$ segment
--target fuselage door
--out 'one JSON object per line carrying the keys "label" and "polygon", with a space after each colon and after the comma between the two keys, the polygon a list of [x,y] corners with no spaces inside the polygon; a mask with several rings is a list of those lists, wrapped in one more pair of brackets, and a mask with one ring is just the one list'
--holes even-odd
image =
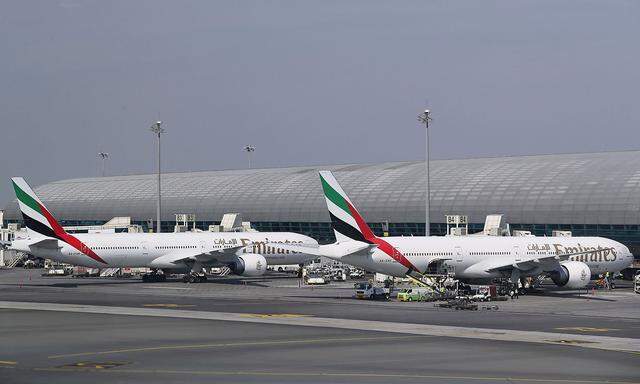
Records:
{"label": "fuselage door", "polygon": [[462,262],[463,260],[463,252],[461,247],[459,246],[455,246],[454,250],[456,263],[457,262]]}
{"label": "fuselage door", "polygon": [[521,261],[521,257],[519,249],[519,246],[515,245],[514,247],[513,245],[513,253],[515,261]]}
{"label": "fuselage door", "polygon": [[144,242],[141,242],[141,246],[142,256],[148,256],[148,243],[146,241],[142,241]]}
{"label": "fuselage door", "polygon": [[206,254],[206,244],[204,240],[200,240],[199,244],[200,252],[204,254],[205,252]]}

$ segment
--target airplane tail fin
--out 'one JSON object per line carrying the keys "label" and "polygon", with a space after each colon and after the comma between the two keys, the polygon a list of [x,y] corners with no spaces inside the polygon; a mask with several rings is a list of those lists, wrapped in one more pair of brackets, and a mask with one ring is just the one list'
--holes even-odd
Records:
{"label": "airplane tail fin", "polygon": [[372,244],[376,237],[364,220],[330,171],[320,171],[319,173],[325,197],[326,202],[330,215],[337,242],[342,242],[354,240]]}
{"label": "airplane tail fin", "polygon": [[38,237],[48,237],[60,239],[66,233],[64,230],[47,209],[24,179],[20,177],[11,178],[13,186],[24,221],[29,236],[33,238]]}
{"label": "airplane tail fin", "polygon": [[[36,240],[32,245],[47,246],[51,245],[51,240],[55,239],[60,240],[75,248],[92,259],[102,264],[109,264],[99,256],[85,244],[77,238],[72,235],[67,233],[47,209],[24,179],[20,177],[13,177],[12,182],[28,234],[31,239]],[[58,246],[57,240],[54,246]]]}

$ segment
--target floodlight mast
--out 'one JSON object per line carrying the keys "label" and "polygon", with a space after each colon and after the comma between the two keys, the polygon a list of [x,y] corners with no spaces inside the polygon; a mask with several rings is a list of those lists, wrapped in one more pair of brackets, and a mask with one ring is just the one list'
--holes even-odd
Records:
{"label": "floodlight mast", "polygon": [[101,173],[102,177],[104,177],[106,173],[106,161],[109,157],[109,153],[103,152],[99,152],[98,155],[102,160],[102,169]]}
{"label": "floodlight mast", "polygon": [[156,232],[159,233],[161,232],[161,139],[161,135],[167,131],[162,127],[162,121],[158,121],[152,125],[150,129],[157,137],[157,213]]}
{"label": "floodlight mast", "polygon": [[248,162],[248,168],[251,169],[252,167],[252,154],[255,150],[257,148],[253,145],[246,145],[243,150],[247,152]]}
{"label": "floodlight mast", "polygon": [[426,151],[425,157],[426,179],[426,189],[425,200],[426,204],[425,211],[425,236],[430,236],[430,153],[429,130],[429,122],[432,120],[430,116],[430,110],[425,108],[425,111],[418,115],[418,121],[425,125],[426,135],[425,151]]}

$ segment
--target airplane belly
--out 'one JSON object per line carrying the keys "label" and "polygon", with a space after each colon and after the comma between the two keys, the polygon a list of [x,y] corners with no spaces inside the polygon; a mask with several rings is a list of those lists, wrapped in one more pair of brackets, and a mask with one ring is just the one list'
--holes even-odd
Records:
{"label": "airplane belly", "polygon": [[375,254],[373,255],[350,255],[344,257],[340,260],[346,263],[372,272],[380,273],[397,277],[404,277],[408,269],[389,257]]}
{"label": "airplane belly", "polygon": [[295,254],[271,255],[265,255],[266,260],[269,265],[278,265],[301,264],[310,261],[318,256],[297,253]]}
{"label": "airplane belly", "polygon": [[81,254],[83,255],[62,255],[57,258],[51,257],[52,259],[76,266],[80,266],[92,268],[106,268],[105,264],[100,263],[86,256],[87,255]]}
{"label": "airplane belly", "polygon": [[117,267],[148,267],[153,259],[155,257],[150,257],[147,253],[146,255],[136,254],[130,254],[125,257],[121,256],[107,258],[103,258],[111,265]]}
{"label": "airplane belly", "polygon": [[34,256],[46,259],[50,259],[54,261],[69,264],[89,267],[93,267],[92,260],[87,261],[82,259],[76,255],[70,255],[60,251],[59,249],[50,249],[39,247],[31,247],[28,252]]}

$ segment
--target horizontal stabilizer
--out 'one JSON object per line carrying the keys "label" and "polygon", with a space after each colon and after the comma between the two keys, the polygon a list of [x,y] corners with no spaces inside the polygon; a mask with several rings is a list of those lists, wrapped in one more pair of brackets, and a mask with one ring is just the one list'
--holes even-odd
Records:
{"label": "horizontal stabilizer", "polygon": [[44,248],[56,249],[61,248],[57,239],[47,238],[37,238],[33,240],[35,241],[29,243],[28,245],[30,246]]}

